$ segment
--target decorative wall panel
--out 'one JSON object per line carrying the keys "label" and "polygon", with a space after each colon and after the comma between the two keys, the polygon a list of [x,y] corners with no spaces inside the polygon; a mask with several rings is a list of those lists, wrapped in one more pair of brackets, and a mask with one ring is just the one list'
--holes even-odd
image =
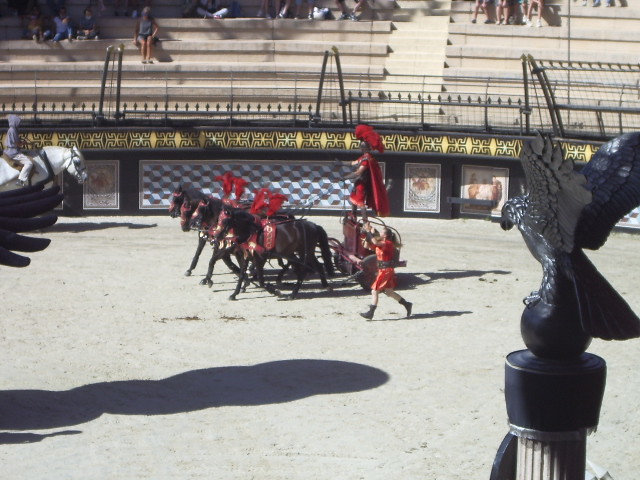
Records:
{"label": "decorative wall panel", "polygon": [[[290,204],[299,205],[314,202],[315,208],[337,210],[348,207],[348,194],[353,184],[342,179],[354,168],[332,162],[307,162],[293,163],[289,161],[278,162],[274,161],[183,161],[145,160],[140,162],[140,170],[139,209],[155,209],[168,208],[170,195],[178,185],[197,188],[209,195],[221,196],[221,184],[214,178],[229,171],[235,176],[244,178],[249,181],[245,195],[252,196],[254,190],[264,187],[286,194]],[[380,164],[384,174],[384,163]]]}
{"label": "decorative wall panel", "polygon": [[427,164],[405,163],[404,211],[427,212],[431,212],[436,213],[440,212],[440,197],[441,175],[441,168],[439,164]]}

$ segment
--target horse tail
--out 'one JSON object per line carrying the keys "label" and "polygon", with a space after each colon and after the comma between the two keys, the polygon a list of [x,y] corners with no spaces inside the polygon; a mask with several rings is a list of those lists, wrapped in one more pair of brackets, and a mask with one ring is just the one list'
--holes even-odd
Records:
{"label": "horse tail", "polygon": [[318,242],[321,250],[324,266],[326,272],[328,276],[333,276],[335,272],[334,270],[332,254],[331,250],[329,246],[328,237],[326,231],[321,226],[317,225],[316,226],[319,235]]}

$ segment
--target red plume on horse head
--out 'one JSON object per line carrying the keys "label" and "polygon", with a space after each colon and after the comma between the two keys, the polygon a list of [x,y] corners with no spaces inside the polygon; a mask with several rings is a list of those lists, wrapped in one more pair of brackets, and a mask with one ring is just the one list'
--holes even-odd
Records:
{"label": "red plume on horse head", "polygon": [[367,142],[371,147],[373,149],[383,153],[385,148],[380,135],[375,131],[373,127],[365,124],[359,124],[355,129],[355,135],[359,140]]}
{"label": "red plume on horse head", "polygon": [[231,172],[227,171],[223,175],[219,175],[215,177],[215,181],[221,181],[223,185],[223,189],[224,197],[229,197],[233,189],[234,181],[235,178]]}
{"label": "red plume on horse head", "polygon": [[273,216],[281,207],[283,203],[287,200],[287,196],[283,194],[279,193],[269,193],[269,207],[267,211],[267,217]]}
{"label": "red plume on horse head", "polygon": [[250,213],[257,214],[261,212],[263,208],[268,207],[268,200],[269,190],[266,188],[262,188],[255,191],[254,194],[254,199],[252,205],[250,209]]}
{"label": "red plume on horse head", "polygon": [[248,181],[242,178],[238,177],[234,179],[236,200],[240,200],[245,190],[245,187],[248,183]]}

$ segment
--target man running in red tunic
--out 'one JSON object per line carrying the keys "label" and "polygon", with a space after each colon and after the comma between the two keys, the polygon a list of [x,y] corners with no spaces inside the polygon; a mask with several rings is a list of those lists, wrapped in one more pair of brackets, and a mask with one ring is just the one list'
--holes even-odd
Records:
{"label": "man running in red tunic", "polygon": [[394,290],[397,284],[394,266],[395,253],[397,248],[399,248],[395,235],[392,230],[386,227],[382,230],[382,234],[379,238],[374,236],[374,230],[368,221],[363,228],[368,232],[365,241],[370,249],[375,249],[378,265],[378,274],[371,287],[372,299],[368,312],[360,313],[360,315],[368,320],[372,319],[378,303],[379,291],[394,299],[406,308],[406,317],[410,317],[412,308],[412,303],[407,301],[397,293]]}
{"label": "man running in red tunic", "polygon": [[351,203],[354,217],[357,213],[357,208],[361,209],[363,221],[367,222],[367,207],[371,208],[377,216],[388,216],[390,212],[387,192],[382,177],[382,173],[377,161],[371,153],[374,149],[384,153],[384,146],[379,135],[369,125],[357,125],[355,133],[356,137],[361,140],[360,148],[362,152],[361,156],[350,164],[356,166],[356,170],[344,178],[349,179],[355,179],[353,190],[349,198]]}

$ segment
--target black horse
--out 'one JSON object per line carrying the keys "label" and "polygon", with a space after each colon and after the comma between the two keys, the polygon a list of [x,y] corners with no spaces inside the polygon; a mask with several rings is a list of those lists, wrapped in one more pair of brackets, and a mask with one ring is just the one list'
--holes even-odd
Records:
{"label": "black horse", "polygon": [[[198,190],[193,188],[189,188],[183,189],[181,184],[172,194],[169,212],[172,218],[180,217],[181,231],[188,232],[194,229],[191,221],[201,202],[210,199],[215,200]],[[200,256],[207,242],[208,238],[203,232],[199,232],[197,249],[189,267],[184,275],[189,277],[197,264]],[[211,278],[213,267],[210,260],[209,268],[206,278],[199,283],[203,284],[211,285]],[[238,267],[227,257],[224,261],[232,271],[238,272]],[[216,200],[221,204],[223,202]],[[217,223],[217,214],[215,221]]]}
{"label": "black horse", "polygon": [[[208,196],[200,200],[190,219],[190,228],[199,231],[199,239],[206,243],[215,231],[222,210],[225,205],[223,201],[219,199]],[[212,276],[215,264],[218,260],[222,259],[229,269],[234,273],[239,274],[240,270],[233,262],[231,255],[238,256],[242,252],[238,252],[234,245],[228,245],[223,242],[215,242],[212,254],[205,277],[200,282],[201,285],[213,286]],[[197,262],[196,257],[193,262]]]}
{"label": "black horse", "polygon": [[[235,290],[229,298],[235,300],[246,278],[247,265],[251,259],[254,263],[259,284],[272,293],[277,293],[276,289],[264,283],[264,264],[271,258],[286,260],[293,266],[297,281],[290,295],[284,298],[291,299],[296,297],[301,285],[309,271],[315,271],[320,277],[323,288],[330,288],[326,279],[326,274],[333,275],[332,257],[327,235],[324,229],[318,225],[304,219],[292,219],[288,218],[275,220],[276,236],[274,248],[268,251],[260,247],[264,245],[265,233],[255,216],[242,209],[224,208],[224,218],[220,223],[221,227],[215,236],[215,240],[221,240],[232,228],[237,238],[237,245],[246,243],[255,232],[257,248],[244,249],[248,255],[241,257],[241,274]],[[324,267],[316,258],[315,249],[319,245],[324,263]]]}

